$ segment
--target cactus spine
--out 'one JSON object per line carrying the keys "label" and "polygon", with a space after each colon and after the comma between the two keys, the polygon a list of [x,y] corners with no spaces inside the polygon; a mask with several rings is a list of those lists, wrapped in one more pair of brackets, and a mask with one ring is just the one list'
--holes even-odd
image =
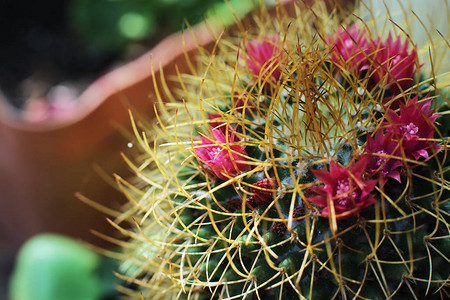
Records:
{"label": "cactus spine", "polygon": [[200,56],[201,66],[192,74],[179,75],[184,89],[160,99],[157,105],[158,126],[140,126],[144,123],[133,122],[137,145],[143,150],[136,165],[128,161],[138,176],[130,181],[117,180],[130,202],[117,222],[128,219],[138,229],[119,229],[129,237],[121,252],[123,277],[140,287],[139,291],[127,290],[131,296],[142,294],[145,299],[347,299],[418,299],[427,296],[443,299],[449,296],[450,240],[449,161],[446,150],[448,139],[448,99],[444,96],[449,82],[436,82],[433,76],[421,73],[421,65],[414,45],[403,36],[377,37],[369,26],[354,18],[340,20],[335,12],[327,14],[319,2],[314,8],[295,6],[296,16],[291,18],[281,6],[275,19],[263,13],[248,31],[219,38],[213,52]]}

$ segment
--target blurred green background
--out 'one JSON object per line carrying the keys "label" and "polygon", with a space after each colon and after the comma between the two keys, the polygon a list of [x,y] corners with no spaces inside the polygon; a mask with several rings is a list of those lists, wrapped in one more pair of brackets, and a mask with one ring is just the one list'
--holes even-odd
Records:
{"label": "blurred green background", "polygon": [[111,53],[123,51],[130,42],[149,40],[155,37],[160,38],[180,29],[184,26],[185,17],[190,23],[196,23],[202,19],[202,15],[211,7],[222,0],[161,0],[157,1],[153,0],[72,0],[68,7],[68,18],[71,27],[84,44],[104,52]]}
{"label": "blurred green background", "polygon": [[[72,0],[69,6],[69,20],[73,30],[86,44],[92,47],[96,47],[102,51],[111,52],[123,51],[130,42],[148,40],[154,38],[160,38],[186,27],[185,20],[190,24],[195,24],[202,21],[204,17],[213,15],[225,17],[230,14],[227,6],[223,0],[106,0]],[[247,0],[228,0],[229,4],[239,11],[245,10],[250,7],[252,2],[257,3],[257,1]]]}

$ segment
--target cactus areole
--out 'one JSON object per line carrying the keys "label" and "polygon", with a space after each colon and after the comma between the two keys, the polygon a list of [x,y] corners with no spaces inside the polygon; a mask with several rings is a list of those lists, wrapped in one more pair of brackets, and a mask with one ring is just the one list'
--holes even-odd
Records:
{"label": "cactus areole", "polygon": [[[142,296],[148,299],[449,299],[450,247],[449,157],[447,153],[449,101],[445,95],[449,83],[423,71],[423,66],[432,62],[419,61],[419,49],[395,26],[377,29],[350,14],[339,18],[337,13],[329,14],[318,0],[313,7],[295,6],[296,17],[290,17],[283,7],[278,8],[276,17],[269,17],[263,8],[254,18],[256,25],[220,36],[212,53],[204,49],[191,73],[177,77],[183,83],[180,91],[161,91],[156,105],[158,124],[148,128],[133,121],[136,139],[133,143],[141,148],[143,154],[128,162],[138,176],[127,181],[118,178],[119,186],[130,201],[118,217],[117,226],[128,238],[118,256],[122,259],[121,275],[138,288],[123,290],[132,298]],[[132,226],[123,226],[119,223],[128,220]]]}

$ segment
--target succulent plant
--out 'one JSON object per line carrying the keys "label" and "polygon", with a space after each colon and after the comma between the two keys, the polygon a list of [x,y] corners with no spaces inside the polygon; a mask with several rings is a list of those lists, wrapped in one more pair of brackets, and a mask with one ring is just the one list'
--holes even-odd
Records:
{"label": "succulent plant", "polygon": [[[448,84],[423,71],[417,47],[399,31],[377,35],[375,29],[353,16],[344,18],[335,11],[326,14],[322,3],[318,2],[312,7],[296,5],[288,13],[283,6],[278,6],[276,17],[271,17],[262,9],[254,25],[239,33],[232,32],[218,38],[213,52],[203,49],[199,66],[190,74],[180,74],[181,90],[161,92],[156,106],[158,123],[152,126],[142,120],[133,122],[137,145],[142,151],[135,161],[126,160],[137,175],[128,181],[118,178],[118,183],[130,202],[114,224],[128,239],[118,256],[122,259],[122,277],[140,288],[124,290],[131,296],[141,296],[147,299],[399,299],[448,298],[450,293],[450,242],[449,159],[447,154],[449,101],[445,94]],[[131,229],[119,223],[125,220],[135,225]]]}

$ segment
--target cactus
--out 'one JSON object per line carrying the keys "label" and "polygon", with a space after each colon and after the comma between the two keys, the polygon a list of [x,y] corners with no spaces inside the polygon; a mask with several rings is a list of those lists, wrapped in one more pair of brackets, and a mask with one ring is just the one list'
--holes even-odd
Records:
{"label": "cactus", "polygon": [[[123,290],[129,295],[149,299],[400,299],[447,298],[450,293],[450,240],[449,161],[447,153],[449,100],[444,94],[449,84],[423,71],[426,61],[419,61],[419,49],[398,30],[378,36],[376,30],[353,16],[343,18],[335,11],[328,15],[320,2],[313,7],[295,6],[296,17],[290,17],[281,5],[277,10],[277,17],[270,18],[263,8],[254,26],[238,34],[220,36],[212,53],[203,48],[199,67],[190,74],[179,75],[182,89],[159,97],[156,107],[158,126],[145,125],[145,121],[133,121],[135,143],[142,151],[136,162],[126,159],[137,176],[127,181],[118,177],[118,184],[129,201],[115,225],[129,240],[121,243],[122,277],[140,288]],[[129,220],[133,228],[118,225],[122,220]]]}

